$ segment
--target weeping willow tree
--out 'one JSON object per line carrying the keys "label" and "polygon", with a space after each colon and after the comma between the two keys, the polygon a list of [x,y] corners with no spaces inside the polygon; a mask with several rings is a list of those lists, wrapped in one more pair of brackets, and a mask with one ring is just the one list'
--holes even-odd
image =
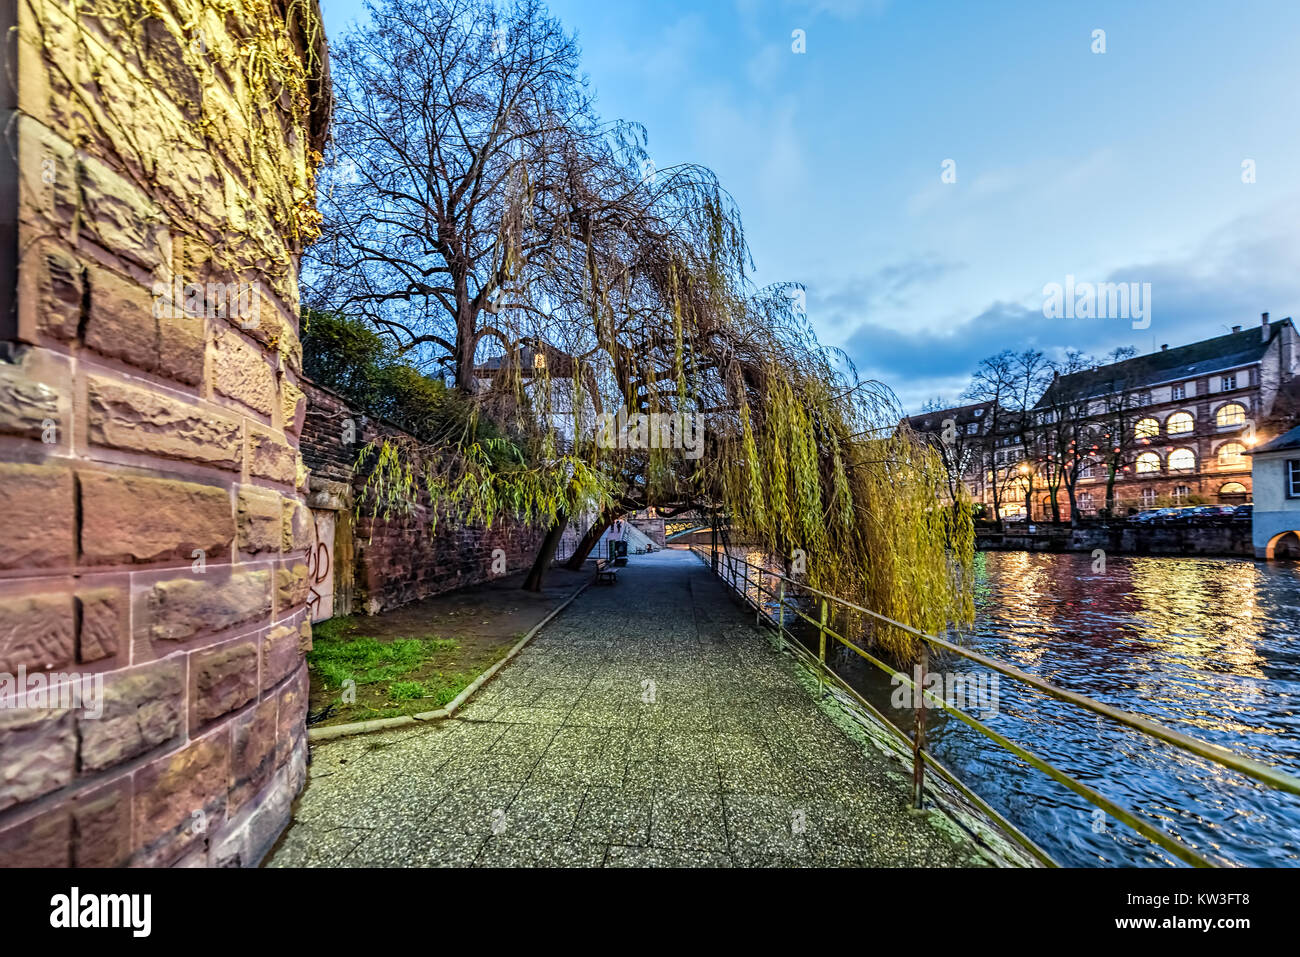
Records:
{"label": "weeping willow tree", "polygon": [[[641,127],[599,121],[578,75],[576,44],[535,0],[500,5],[489,0],[385,0],[373,8],[374,27],[338,44],[335,140],[324,172],[324,234],[304,275],[315,304],[364,317],[408,356],[446,374],[473,414],[419,440],[386,440],[362,450],[368,477],[358,504],[383,519],[421,507],[453,520],[491,523],[506,515],[549,527],[527,585],[536,587],[567,521],[582,513],[597,517],[574,561],[612,519],[650,505],[725,511],[734,525],[776,555],[806,554],[809,584],[928,631],[970,618],[969,570],[973,537],[969,502],[941,508],[935,492],[943,471],[933,452],[897,425],[903,417],[887,389],[859,379],[843,356],[821,346],[787,286],[754,291],[739,210],[708,169],[688,164],[657,171],[649,161]],[[639,432],[627,442],[622,423],[700,423],[702,447]],[[872,638],[901,654],[912,650],[904,632],[876,629]],[[619,441],[602,441],[615,415]]]}
{"label": "weeping willow tree", "polygon": [[[767,301],[751,320],[750,350],[725,368],[721,385],[731,406],[715,420],[716,446],[704,468],[704,484],[722,506],[733,527],[791,566],[791,556],[802,555],[806,584],[923,631],[935,632],[970,621],[974,614],[971,581],[974,535],[971,502],[943,503],[938,496],[946,472],[938,452],[899,423],[903,418],[894,395],[878,383],[859,380],[843,356],[819,346],[800,316],[782,314],[780,302]],[[915,641],[905,630],[864,623],[875,643],[904,658],[917,652]]]}

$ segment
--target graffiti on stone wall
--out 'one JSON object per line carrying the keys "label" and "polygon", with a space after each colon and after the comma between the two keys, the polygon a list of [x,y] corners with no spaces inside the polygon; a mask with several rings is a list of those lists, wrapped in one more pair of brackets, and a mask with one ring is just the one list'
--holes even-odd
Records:
{"label": "graffiti on stone wall", "polygon": [[307,550],[306,560],[309,586],[307,602],[308,612],[313,623],[333,617],[334,591],[334,542],[337,513],[331,510],[313,510],[314,543]]}

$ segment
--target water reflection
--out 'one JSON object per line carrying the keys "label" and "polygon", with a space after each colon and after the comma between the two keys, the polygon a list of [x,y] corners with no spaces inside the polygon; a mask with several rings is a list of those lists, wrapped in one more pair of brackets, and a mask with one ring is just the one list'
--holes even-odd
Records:
{"label": "water reflection", "polygon": [[[968,645],[1054,682],[1300,776],[1300,565],[1223,559],[1108,556],[1102,571],[1089,554],[979,553],[977,617]],[[1300,862],[1300,796],[1277,792],[1240,775],[1002,679],[999,714],[987,723],[1116,801],[1155,820],[1211,859],[1228,865],[1295,866]],[[960,723],[935,715],[930,740],[934,754],[1063,863],[1077,865],[1133,865],[1178,862],[1119,823],[1095,814],[1093,807]],[[891,713],[889,679],[844,651],[833,658],[834,666],[883,712]],[[961,673],[979,668],[956,657],[935,666]]]}

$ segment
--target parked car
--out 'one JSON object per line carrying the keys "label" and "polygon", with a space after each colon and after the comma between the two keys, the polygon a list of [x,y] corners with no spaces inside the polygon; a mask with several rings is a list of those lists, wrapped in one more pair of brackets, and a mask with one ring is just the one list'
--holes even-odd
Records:
{"label": "parked car", "polygon": [[1187,522],[1198,509],[1203,508],[1203,506],[1179,506],[1165,509],[1163,514],[1156,519],[1157,524],[1181,524]]}
{"label": "parked car", "polygon": [[1155,522],[1166,514],[1175,510],[1167,508],[1149,510],[1143,511],[1129,517],[1128,521],[1133,523],[1148,524]]}
{"label": "parked car", "polygon": [[1225,521],[1230,519],[1234,516],[1237,506],[1225,504],[1203,506],[1201,518],[1213,521]]}
{"label": "parked car", "polygon": [[1232,518],[1236,521],[1251,521],[1253,512],[1253,503],[1245,503],[1235,506]]}
{"label": "parked car", "polygon": [[1175,518],[1178,523],[1185,522],[1189,524],[1193,524],[1205,519],[1210,518],[1213,510],[1216,506],[1201,505],[1183,508]]}

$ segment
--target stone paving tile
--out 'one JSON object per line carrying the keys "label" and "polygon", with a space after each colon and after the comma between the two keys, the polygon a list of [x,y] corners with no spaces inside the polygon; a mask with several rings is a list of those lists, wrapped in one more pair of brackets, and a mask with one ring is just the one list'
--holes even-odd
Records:
{"label": "stone paving tile", "polygon": [[724,853],[657,847],[628,847],[613,845],[608,850],[605,862],[605,867],[660,868],[725,868],[733,866],[731,857]]}
{"label": "stone paving tile", "polygon": [[572,788],[556,787],[540,781],[532,781],[522,788],[493,835],[547,841],[560,841],[568,838],[583,802],[585,789],[580,787]]}
{"label": "stone paving tile", "polygon": [[471,835],[487,835],[502,827],[508,815],[508,809],[521,788],[519,783],[510,784],[496,783],[488,779],[479,779],[467,782],[459,789],[447,795],[423,821],[423,829]]}
{"label": "stone paving tile", "polygon": [[626,788],[603,788],[595,787],[588,790],[574,825],[573,835],[576,840],[635,846],[643,846],[649,843],[654,796],[653,792]]}
{"label": "stone paving tile", "polygon": [[583,868],[599,867],[603,865],[608,849],[605,844],[588,844],[561,842],[532,841],[518,838],[494,836],[490,838],[475,861],[475,867],[560,867]]}
{"label": "stone paving tile", "polygon": [[422,830],[387,831],[377,827],[340,863],[345,867],[450,867],[461,868],[471,866],[488,840],[488,835],[465,835]]}
{"label": "stone paving tile", "polygon": [[590,589],[534,639],[453,719],[315,746],[309,784],[297,803],[293,824],[267,866],[480,866],[765,867],[956,866],[981,862],[972,851],[908,809],[907,781],[845,736],[800,685],[788,660],[773,649],[700,562],[686,553],[670,552],[635,557],[615,589]]}
{"label": "stone paving tile", "polygon": [[347,827],[325,828],[299,823],[289,831],[267,863],[268,867],[321,867],[336,866],[353,851],[362,840],[371,834],[370,828]]}
{"label": "stone paving tile", "polygon": [[721,794],[715,793],[662,790],[656,793],[651,827],[650,844],[658,848],[693,849],[722,852],[729,850]]}
{"label": "stone paving tile", "polygon": [[[294,821],[325,829],[343,827],[373,828],[379,821],[394,824],[422,820],[448,795],[448,784],[436,775],[413,777],[401,770],[381,765],[361,765],[348,774],[315,779],[297,804]],[[330,794],[326,800],[309,799],[309,794]]]}
{"label": "stone paving tile", "polygon": [[526,724],[506,725],[504,731],[492,746],[492,753],[514,753],[529,754],[539,758],[548,750],[558,730],[552,726]]}
{"label": "stone paving tile", "polygon": [[806,837],[806,811],[797,800],[777,796],[728,794],[723,799],[726,825],[730,847],[738,862],[777,855],[788,858],[807,859],[808,847]]}

